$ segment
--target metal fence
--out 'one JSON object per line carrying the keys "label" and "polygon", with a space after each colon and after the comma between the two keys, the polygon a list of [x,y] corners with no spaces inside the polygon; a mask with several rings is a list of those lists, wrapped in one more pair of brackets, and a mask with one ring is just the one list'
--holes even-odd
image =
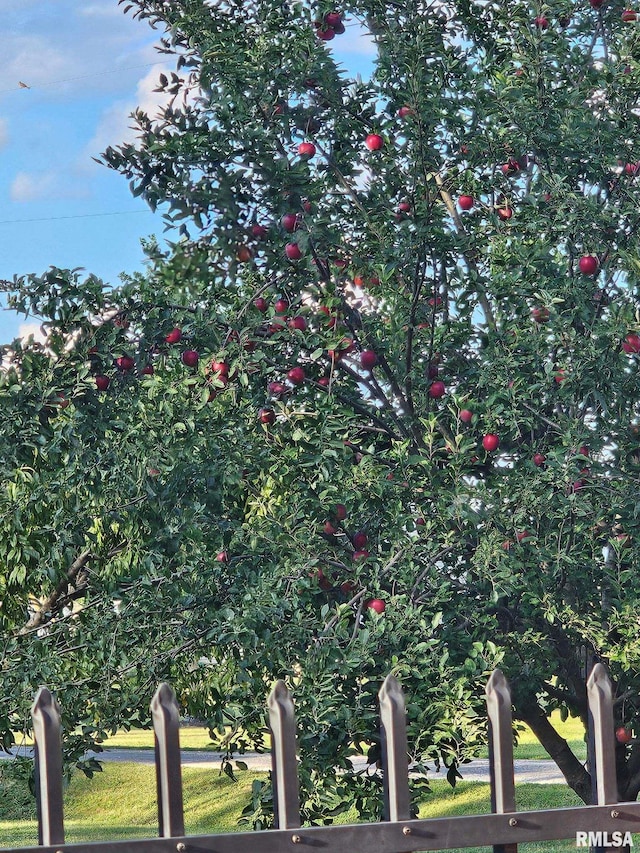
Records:
{"label": "metal fence", "polygon": [[154,839],[66,844],[64,839],[60,713],[57,701],[45,686],[38,691],[32,710],[34,728],[36,777],[40,847],[14,848],[13,853],[44,850],[74,853],[278,853],[349,853],[368,850],[377,853],[408,853],[480,846],[493,847],[494,853],[517,853],[518,843],[576,838],[576,833],[606,833],[615,840],[628,832],[640,831],[640,802],[619,803],[617,795],[612,687],[605,666],[596,663],[587,685],[594,752],[596,805],[526,812],[516,811],[510,687],[499,670],[493,671],[486,688],[490,741],[491,782],[493,814],[420,820],[410,818],[409,772],[404,697],[399,682],[389,675],[379,691],[385,800],[387,821],[379,823],[301,827],[297,768],[294,705],[286,685],[279,680],[268,698],[272,745],[272,772],[277,829],[263,831],[185,836],[179,744],[179,711],[173,690],[163,683],[154,695],[151,706],[155,738],[159,837]]}

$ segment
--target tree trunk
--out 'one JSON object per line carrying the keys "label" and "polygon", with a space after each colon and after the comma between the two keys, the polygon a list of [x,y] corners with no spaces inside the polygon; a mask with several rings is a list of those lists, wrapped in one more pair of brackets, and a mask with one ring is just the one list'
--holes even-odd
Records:
{"label": "tree trunk", "polygon": [[516,718],[526,723],[531,729],[549,755],[555,762],[569,785],[586,805],[592,804],[593,800],[591,786],[591,777],[580,761],[575,757],[566,740],[559,735],[546,716],[536,704],[525,708],[517,707],[515,711]]}

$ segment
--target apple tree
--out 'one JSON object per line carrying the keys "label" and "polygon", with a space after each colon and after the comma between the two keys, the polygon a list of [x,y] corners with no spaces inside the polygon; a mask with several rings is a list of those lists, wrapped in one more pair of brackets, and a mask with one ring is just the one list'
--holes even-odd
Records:
{"label": "apple tree", "polygon": [[[161,30],[159,50],[175,60],[175,71],[158,77],[168,103],[155,117],[136,111],[137,142],[107,149],[102,160],[130,180],[133,193],[163,211],[176,239],[166,249],[147,241],[148,270],[111,289],[77,271],[53,269],[6,284],[13,307],[46,321],[47,345],[15,342],[6,350],[0,447],[8,476],[2,495],[4,681],[17,702],[2,719],[7,744],[35,677],[49,681],[64,695],[77,750],[112,726],[142,723],[151,685],[160,676],[173,680],[185,709],[205,718],[233,752],[262,741],[263,697],[274,677],[288,676],[299,708],[305,818],[317,822],[355,803],[363,816],[376,813],[377,773],[335,775],[355,746],[377,762],[375,695],[383,675],[392,670],[407,688],[412,760],[419,771],[443,761],[452,780],[484,738],[481,682],[498,663],[511,681],[516,718],[528,724],[584,802],[592,801],[590,775],[549,720],[556,707],[587,722],[585,682],[594,661],[606,660],[615,680],[618,781],[623,800],[640,792],[638,587],[633,566],[640,555],[637,486],[640,469],[638,227],[640,37],[634,12],[618,2],[360,2],[337,9],[323,2],[128,0],[125,11]],[[350,77],[335,56],[341,43],[371,45],[371,78]],[[254,817],[261,821],[267,789],[256,792]]]}

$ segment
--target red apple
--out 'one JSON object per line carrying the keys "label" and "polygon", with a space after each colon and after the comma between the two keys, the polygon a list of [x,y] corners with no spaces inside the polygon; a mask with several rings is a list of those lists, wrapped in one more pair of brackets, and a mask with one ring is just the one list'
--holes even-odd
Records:
{"label": "red apple", "polygon": [[369,349],[364,349],[360,354],[360,361],[363,368],[367,370],[371,370],[378,362],[378,358],[375,352]]}
{"label": "red apple", "polygon": [[378,134],[372,134],[367,135],[365,142],[367,148],[371,151],[378,151],[383,147],[384,143],[383,137]]}
{"label": "red apple", "polygon": [[346,520],[347,516],[347,512],[345,504],[337,504],[335,508],[335,512],[334,513],[337,520],[342,521]]}
{"label": "red apple", "polygon": [[154,373],[154,367],[152,364],[148,364],[143,367],[142,371],[141,371],[143,375],[153,375]]}
{"label": "red apple", "polygon": [[460,195],[458,199],[458,204],[461,209],[465,211],[469,211],[474,205],[474,200],[473,196],[469,195]]}
{"label": "red apple", "polygon": [[336,528],[330,520],[326,520],[323,527],[323,532],[328,535],[334,535],[338,532],[338,528]]}
{"label": "red apple", "polygon": [[355,549],[358,551],[366,548],[368,540],[367,534],[363,531],[359,531],[354,534],[352,542]]}
{"label": "red apple", "polygon": [[300,220],[296,213],[287,213],[281,217],[280,223],[283,229],[288,232],[293,232],[298,228]]}
{"label": "red apple", "polygon": [[302,258],[302,252],[300,248],[297,243],[288,243],[285,248],[285,253],[287,258],[291,260],[298,260]]}
{"label": "red apple", "polygon": [[623,351],[627,354],[635,354],[640,352],[640,336],[635,333],[629,333],[625,338],[622,344]]}
{"label": "red apple", "polygon": [[99,391],[106,391],[110,384],[110,378],[106,376],[102,375],[95,375],[95,382],[96,386]]}
{"label": "red apple", "polygon": [[498,448],[499,444],[499,436],[494,433],[484,434],[482,441],[483,448],[488,452],[494,451]]}
{"label": "red apple", "polygon": [[352,560],[355,562],[359,560],[365,559],[370,556],[370,552],[364,549],[360,549],[355,551],[352,555]]}
{"label": "red apple", "polygon": [[225,550],[221,550],[223,551],[218,552],[216,556],[216,561],[221,562],[225,562],[225,563],[229,561],[229,555],[227,551]]}
{"label": "red apple", "polygon": [[301,385],[305,380],[305,370],[301,367],[295,367],[288,371],[287,377],[290,382],[294,385]]}
{"label": "red apple", "polygon": [[257,297],[254,301],[254,305],[258,311],[262,313],[266,312],[268,308],[268,304],[266,300],[262,297]]}
{"label": "red apple", "polygon": [[400,107],[397,114],[399,118],[403,119],[408,117],[414,115],[414,110],[410,107],[405,105],[405,106]]}
{"label": "red apple", "polygon": [[462,409],[459,413],[459,417],[462,422],[467,424],[471,422],[473,417],[473,413],[467,409]]}
{"label": "red apple", "polygon": [[298,152],[301,157],[307,160],[311,159],[315,155],[316,151],[316,147],[313,143],[309,142],[302,142],[298,147]]}
{"label": "red apple", "polygon": [[381,614],[385,611],[386,605],[384,600],[378,598],[368,599],[365,606],[370,609],[379,614]]}
{"label": "red apple", "polygon": [[261,239],[265,237],[268,233],[268,228],[265,226],[256,223],[251,226],[251,235],[257,239]]}
{"label": "red apple", "polygon": [[334,11],[326,14],[324,19],[325,23],[328,27],[335,28],[342,24],[342,13]]}
{"label": "red apple", "polygon": [[198,363],[199,357],[199,353],[194,350],[186,350],[181,354],[181,359],[184,364],[189,367],[196,367]]}
{"label": "red apple", "polygon": [[534,466],[535,465],[538,467],[542,467],[547,459],[544,454],[540,452],[536,452],[533,457]]}
{"label": "red apple", "polygon": [[536,323],[543,324],[548,322],[550,318],[550,312],[548,308],[543,306],[541,307],[535,307],[531,310],[531,314],[532,318]]}
{"label": "red apple", "polygon": [[284,298],[279,298],[274,305],[274,309],[277,314],[286,314],[289,308],[289,302]]}
{"label": "red apple", "polygon": [[597,9],[601,8],[604,2],[604,0],[590,0],[590,4],[592,8]]}
{"label": "red apple", "polygon": [[624,165],[624,170],[627,175],[634,176],[640,171],[640,164],[628,162]]}
{"label": "red apple", "polygon": [[428,393],[430,397],[435,399],[440,398],[446,393],[445,383],[439,380],[433,382],[429,388]]}
{"label": "red apple", "polygon": [[330,329],[335,329],[337,325],[338,319],[336,315],[331,313],[331,309],[326,306],[319,306],[319,312],[327,315],[327,319],[325,322],[325,326]]}
{"label": "red apple", "polygon": [[275,412],[271,409],[265,408],[261,408],[258,413],[259,419],[262,424],[270,425],[275,423],[276,417]]}
{"label": "red apple", "polygon": [[615,733],[616,741],[621,744],[626,744],[630,743],[633,738],[633,735],[629,728],[622,726],[616,729]]}
{"label": "red apple", "polygon": [[236,254],[236,258],[238,262],[243,263],[250,261],[253,255],[251,250],[247,245],[242,245],[237,248]]}
{"label": "red apple", "polygon": [[277,381],[273,381],[268,384],[267,389],[269,394],[274,397],[280,397],[286,393],[286,386],[282,383]]}
{"label": "red apple", "polygon": [[305,317],[301,315],[297,315],[290,319],[288,324],[290,328],[295,329],[302,331],[305,331],[307,327],[307,323]]}
{"label": "red apple", "polygon": [[594,275],[598,270],[599,265],[598,260],[594,255],[584,255],[579,260],[578,266],[581,273],[590,276]]}
{"label": "red apple", "polygon": [[509,158],[507,162],[501,166],[501,170],[505,175],[509,176],[518,173],[520,170],[520,166],[518,162],[515,158]]}
{"label": "red apple", "polygon": [[332,40],[335,36],[336,32],[333,28],[326,26],[316,30],[316,34],[318,38],[324,41],[328,41]]}
{"label": "red apple", "polygon": [[124,372],[128,372],[133,370],[135,366],[134,359],[129,356],[121,356],[115,360],[117,367]]}
{"label": "red apple", "polygon": [[623,21],[628,22],[634,22],[637,18],[637,13],[633,10],[628,9],[623,11],[621,16]]}
{"label": "red apple", "polygon": [[229,366],[226,362],[222,361],[213,360],[210,365],[211,370],[215,373],[218,373],[222,376],[228,377],[229,373]]}
{"label": "red apple", "polygon": [[512,208],[508,207],[509,206],[505,206],[497,209],[497,214],[500,220],[506,221],[512,218],[513,212]]}
{"label": "red apple", "polygon": [[172,344],[176,343],[180,341],[182,337],[182,333],[181,328],[175,327],[170,333],[166,335],[165,340],[167,343]]}
{"label": "red apple", "polygon": [[328,388],[330,384],[330,377],[326,376],[322,376],[324,377],[320,377],[317,381],[317,384],[324,388]]}
{"label": "red apple", "polygon": [[549,27],[549,23],[545,16],[539,16],[535,18],[534,22],[537,28],[541,30],[545,30]]}

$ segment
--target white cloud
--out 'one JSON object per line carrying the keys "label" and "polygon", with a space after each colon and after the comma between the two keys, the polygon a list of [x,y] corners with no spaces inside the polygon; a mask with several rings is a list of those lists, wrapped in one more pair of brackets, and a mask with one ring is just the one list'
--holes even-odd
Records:
{"label": "white cloud", "polygon": [[10,191],[10,196],[12,201],[25,203],[46,197],[52,189],[55,177],[53,173],[31,173],[20,171],[15,177],[11,184]]}
{"label": "white cloud", "polygon": [[172,97],[165,92],[153,92],[158,85],[158,78],[161,73],[170,74],[174,66],[156,66],[149,70],[138,83],[135,97],[130,100],[121,100],[114,103],[104,111],[94,135],[86,147],[87,158],[96,157],[109,146],[117,146],[126,142],[136,141],[137,133],[130,115],[138,108],[144,111],[152,118],[156,116],[161,108],[167,105]]}
{"label": "white cloud", "polygon": [[76,180],[74,176],[57,169],[30,172],[22,170],[15,175],[10,187],[10,197],[12,201],[20,203],[27,203],[39,200],[52,199],[56,200],[74,198],[81,198],[87,196],[88,188]]}
{"label": "white cloud", "polygon": [[42,331],[41,325],[36,323],[22,323],[18,329],[18,337],[21,339],[26,339],[32,335],[36,342],[46,343],[46,337]]}
{"label": "white cloud", "polygon": [[17,89],[19,81],[23,81],[32,87],[46,86],[53,81],[73,76],[77,71],[73,53],[67,53],[51,46],[51,39],[44,36],[20,35],[15,35],[8,39],[10,45],[2,50],[7,60],[3,62],[2,77],[4,81]]}

